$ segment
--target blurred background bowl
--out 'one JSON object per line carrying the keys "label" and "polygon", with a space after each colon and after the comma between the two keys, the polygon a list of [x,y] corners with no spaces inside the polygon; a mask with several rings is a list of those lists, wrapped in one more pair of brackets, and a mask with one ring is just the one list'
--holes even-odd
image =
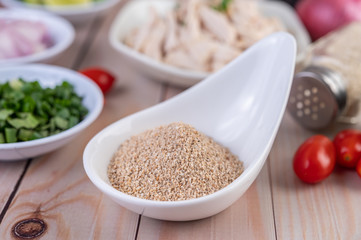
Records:
{"label": "blurred background bowl", "polygon": [[[109,40],[112,46],[121,56],[125,58],[132,67],[145,76],[151,79],[167,82],[184,87],[189,87],[209,76],[210,73],[182,69],[162,62],[157,61],[131,48],[123,43],[125,36],[131,31],[147,22],[151,14],[149,10],[152,6],[159,14],[164,14],[175,6],[176,2],[172,0],[135,0],[129,2],[120,10],[111,27],[109,34]],[[273,16],[278,18],[286,28],[288,32],[292,34],[296,39],[298,53],[302,53],[310,42],[310,38],[307,32],[297,16],[293,8],[284,2],[270,1],[256,1],[263,16]]]}
{"label": "blurred background bowl", "polygon": [[122,0],[100,0],[92,2],[81,4],[57,5],[46,5],[31,3],[27,3],[23,1],[19,0],[0,0],[0,1],[5,7],[12,8],[33,9],[45,11],[58,15],[68,20],[74,24],[80,24],[92,19],[94,16],[106,13],[110,9]]}
{"label": "blurred background bowl", "polygon": [[54,150],[66,144],[93,122],[94,122],[101,112],[103,105],[103,95],[99,87],[92,81],[83,75],[72,70],[60,67],[42,64],[31,64],[29,65],[20,65],[16,66],[0,67],[0,83],[21,77],[26,81],[38,81],[44,87],[54,87],[60,84],[65,80],[72,84],[76,93],[83,98],[83,104],[89,111],[83,120],[73,127],[69,129],[54,135],[40,139],[23,142],[13,143],[8,143],[0,144],[0,160],[10,161],[30,158],[38,156]]}
{"label": "blurred background bowl", "polygon": [[0,9],[0,19],[17,20],[23,20],[33,22],[38,22],[45,25],[47,29],[46,30],[50,39],[51,45],[47,48],[43,50],[36,53],[20,57],[4,59],[0,59],[0,66],[9,65],[28,63],[49,63],[53,62],[56,58],[60,57],[63,52],[70,47],[74,40],[75,32],[73,26],[66,20],[60,17],[40,11],[35,10],[17,9]]}

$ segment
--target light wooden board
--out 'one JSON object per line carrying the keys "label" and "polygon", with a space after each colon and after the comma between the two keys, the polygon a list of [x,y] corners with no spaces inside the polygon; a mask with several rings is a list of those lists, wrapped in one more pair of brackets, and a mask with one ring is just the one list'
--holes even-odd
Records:
{"label": "light wooden board", "polygon": [[142,240],[146,240],[187,239],[207,240],[216,239],[256,239],[271,240],[276,239],[275,234],[273,214],[268,172],[267,165],[261,171],[260,175],[243,196],[230,207],[215,216],[200,220],[185,222],[176,222],[162,221],[144,217],[141,218],[138,235],[138,239]]}
{"label": "light wooden board", "polygon": [[[160,89],[160,85],[138,78],[140,82],[130,81],[128,76],[122,72],[123,69],[116,68],[113,72],[122,83],[107,96],[103,112],[96,122],[70,144],[60,149],[33,161],[26,174],[15,198],[12,203],[0,228],[0,235],[5,239],[11,239],[13,226],[20,220],[32,218],[41,218],[47,225],[47,229],[43,236],[48,239],[108,239],[112,238],[119,239],[134,239],[138,221],[138,215],[124,209],[109,199],[104,197],[91,183],[85,174],[82,164],[82,154],[86,144],[94,135],[108,124],[118,119],[155,103],[159,98],[156,91],[151,90]],[[60,60],[59,65],[70,67],[77,61],[77,52],[74,52],[88,36],[95,40],[89,43],[89,49],[81,49],[83,56],[79,66],[87,66],[86,60],[92,55],[94,49],[110,55],[114,52],[108,46],[100,43],[107,41],[107,33],[111,19],[108,15],[107,21],[103,22],[101,18],[97,19],[99,31],[94,31],[90,25],[88,34],[83,26],[77,37],[72,54],[65,53]],[[138,88],[136,84],[152,84],[147,92],[134,94]],[[107,58],[109,63],[94,61],[97,65],[102,64],[109,66],[112,59]],[[111,14],[115,14],[118,9],[114,9]]]}
{"label": "light wooden board", "polygon": [[[361,239],[361,229],[358,227],[361,223],[361,208],[360,203],[361,195],[360,180],[355,171],[342,169],[337,167],[330,177],[321,183],[312,185],[304,183],[298,179],[294,173],[292,166],[293,155],[301,143],[315,133],[303,129],[299,126],[286,114],[277,138],[270,156],[270,164],[272,180],[273,196],[276,225],[278,239],[311,239],[315,240],[332,239]],[[331,138],[336,134],[339,129],[322,132]]]}
{"label": "light wooden board", "polygon": [[[6,210],[4,208],[7,203],[12,192],[13,192],[17,182],[21,175],[24,170],[26,163],[26,161],[19,161],[15,162],[0,162],[0,185],[1,183],[0,192],[0,213]],[[1,222],[1,217],[0,220]]]}
{"label": "light wooden board", "polygon": [[[47,231],[45,236],[49,239],[103,239],[107,236],[118,236],[125,238],[134,239],[135,230],[139,216],[121,208],[108,198],[104,198],[102,194],[96,189],[88,179],[84,171],[82,163],[82,154],[85,146],[89,139],[99,130],[104,127],[104,123],[106,123],[106,113],[88,130],[73,141],[77,144],[69,144],[62,148],[50,154],[44,156],[34,161],[30,166],[19,189],[18,193],[6,215],[6,216],[0,228],[0,236],[10,237],[11,231],[15,223],[23,219],[36,218],[42,219],[48,226]],[[130,236],[126,235],[130,232]]]}
{"label": "light wooden board", "polygon": [[[0,163],[0,183],[2,183],[2,187],[0,189],[0,214],[3,209],[10,196],[11,192],[13,192],[16,184],[20,176],[23,171],[27,161],[19,161],[17,162],[9,162],[5,163],[5,162]],[[67,51],[66,51],[54,62],[55,64],[67,67],[71,67],[75,59],[76,54],[84,39],[89,31],[91,24],[84,24],[81,28],[77,29],[77,36],[74,42]],[[0,3],[0,8],[2,7]]]}
{"label": "light wooden board", "polygon": [[[258,177],[245,194],[228,209],[212,217],[196,221],[184,222],[176,222],[162,221],[140,216],[121,207],[105,196],[88,180],[82,165],[82,153],[88,141],[99,131],[112,122],[172,97],[185,89],[150,80],[140,75],[109,45],[108,32],[115,15],[126,1],[124,1],[103,18],[98,17],[81,26],[77,26],[77,36],[73,45],[54,64],[71,68],[76,70],[94,66],[100,66],[109,69],[117,78],[116,86],[105,97],[106,103],[100,117],[85,131],[64,147],[42,157],[32,160],[22,180],[19,180],[27,162],[0,163],[0,207],[7,210],[0,227],[0,240],[12,239],[12,229],[17,222],[25,219],[38,218],[43,220],[47,227],[39,239],[166,239],[249,239],[284,240],[295,239],[300,240],[342,239],[361,240],[360,219],[361,181],[354,171],[349,171],[339,168],[324,182],[314,185],[302,183],[295,175],[292,168],[292,157],[298,146],[307,138],[316,133],[305,130],[298,125],[286,113],[269,157]],[[332,137],[345,126],[335,126],[319,133]],[[14,195],[10,205],[5,207],[13,191]],[[14,187],[20,182],[19,189]],[[352,126],[361,129],[360,125]]]}
{"label": "light wooden board", "polygon": [[[5,213],[7,209],[4,209],[5,205],[9,200],[11,192],[15,192],[15,187],[20,178],[26,164],[26,160],[22,161],[12,162],[4,162],[0,163],[0,183],[2,183],[2,187],[0,189],[0,205],[1,211]],[[57,59],[51,63],[58,65],[66,67],[71,67],[79,50],[79,47],[84,40],[91,27],[91,23],[85,24],[80,28],[76,30],[77,34],[76,33],[76,38],[73,44]]]}

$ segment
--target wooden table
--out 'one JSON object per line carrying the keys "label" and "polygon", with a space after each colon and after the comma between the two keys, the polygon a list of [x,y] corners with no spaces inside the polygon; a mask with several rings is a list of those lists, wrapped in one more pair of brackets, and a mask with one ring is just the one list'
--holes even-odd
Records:
{"label": "wooden table", "polygon": [[[89,239],[206,239],[225,239],[270,240],[274,239],[291,240],[307,239],[314,240],[348,239],[361,240],[361,180],[355,172],[337,168],[329,178],[320,184],[310,185],[302,183],[295,175],[292,169],[292,157],[298,146],[308,137],[315,133],[301,129],[286,113],[266,164],[257,179],[249,189],[239,200],[226,210],[212,217],[202,220],[186,222],[173,222],[161,221],[141,216],[119,206],[95,188],[85,174],[82,163],[82,153],[87,143],[96,133],[109,124],[128,115],[156,104],[184,90],[179,88],[144,78],[128,65],[110,46],[107,38],[110,25],[115,15],[124,3],[121,3],[105,16],[99,16],[78,27],[75,43],[55,64],[74,69],[80,69],[91,66],[103,66],[112,71],[117,77],[117,84],[106,97],[106,103],[100,117],[84,132],[69,144],[49,154],[38,158],[14,162],[0,162],[0,239],[27,239],[13,237],[13,231],[39,233],[38,239],[72,239],[76,240]],[[349,126],[338,126],[321,133],[333,137],[338,130]]]}

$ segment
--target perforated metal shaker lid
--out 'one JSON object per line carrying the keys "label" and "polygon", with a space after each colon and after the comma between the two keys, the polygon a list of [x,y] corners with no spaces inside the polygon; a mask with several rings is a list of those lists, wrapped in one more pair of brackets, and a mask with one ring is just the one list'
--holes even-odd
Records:
{"label": "perforated metal shaker lid", "polygon": [[287,109],[296,120],[303,126],[310,129],[319,129],[327,127],[335,118],[341,114],[345,107],[347,94],[346,91],[346,85],[341,76],[335,72],[328,68],[317,66],[309,66],[302,71],[294,75],[294,77]]}

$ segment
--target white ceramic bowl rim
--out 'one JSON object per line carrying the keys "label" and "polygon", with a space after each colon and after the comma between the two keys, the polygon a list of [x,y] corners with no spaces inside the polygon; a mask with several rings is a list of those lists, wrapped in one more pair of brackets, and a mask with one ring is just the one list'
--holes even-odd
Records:
{"label": "white ceramic bowl rim", "polygon": [[177,67],[161,62],[155,60],[143,54],[124,44],[116,37],[116,31],[114,30],[115,31],[110,31],[110,37],[109,35],[110,42],[114,48],[118,49],[125,52],[127,54],[134,57],[139,58],[147,64],[155,68],[157,68],[163,71],[168,71],[181,76],[185,77],[189,77],[202,79],[205,78],[211,74],[211,73],[204,72],[192,70],[184,69]]}
{"label": "white ceramic bowl rim", "polygon": [[[143,54],[124,44],[120,38],[124,35],[119,33],[125,28],[127,21],[131,21],[132,15],[128,12],[136,11],[137,7],[143,7],[143,5],[149,5],[153,4],[158,5],[168,5],[175,1],[159,0],[135,0],[128,3],[120,10],[111,27],[109,33],[109,40],[112,46],[122,54],[130,58],[139,65],[142,64],[150,68],[154,72],[165,73],[162,75],[169,74],[177,78],[182,78],[183,81],[176,80],[172,81],[168,79],[163,81],[173,82],[174,84],[184,86],[190,86],[199,81],[207,77],[212,73],[179,68],[166,63],[155,60],[150,57]],[[260,1],[259,4],[264,8],[269,10],[275,16],[279,15],[279,17],[285,25],[290,24],[289,29],[290,31],[295,33],[295,36],[298,42],[298,45],[302,47],[302,51],[306,47],[310,40],[307,32],[299,20],[293,9],[287,4],[283,2],[273,1]],[[158,77],[151,76],[156,79]]]}
{"label": "white ceramic bowl rim", "polygon": [[[232,191],[233,187],[237,184],[237,186],[240,182],[244,182],[247,179],[249,174],[252,174],[252,169],[257,168],[257,164],[263,164],[263,162],[259,162],[245,169],[243,173],[236,179],[231,183],[225,187],[211,194],[196,198],[192,199],[175,201],[160,201],[144,199],[133,196],[127,194],[117,190],[109,184],[104,182],[98,175],[93,172],[92,167],[88,166],[88,164],[84,164],[85,170],[89,177],[96,186],[101,189],[112,197],[116,199],[119,195],[126,201],[130,201],[136,204],[142,205],[153,206],[171,207],[192,205],[196,203],[200,203],[208,201],[208,199],[223,195],[224,192]],[[262,156],[263,156],[267,153],[267,149],[264,149]],[[85,155],[84,159],[88,157]]]}
{"label": "white ceramic bowl rim", "polygon": [[[235,186],[246,181],[249,175],[252,175],[255,169],[259,168],[259,165],[263,165],[266,158],[266,156],[271,148],[278,128],[273,129],[273,139],[267,143],[267,146],[262,151],[260,158],[265,160],[261,161],[258,161],[250,166],[245,168],[244,172],[240,176],[227,186],[211,194],[196,198],[187,200],[173,201],[160,201],[144,199],[129,195],[113,188],[110,184],[105,182],[94,172],[90,156],[88,156],[89,151],[87,150],[93,141],[96,141],[97,137],[102,135],[108,129],[117,124],[117,121],[104,129],[91,139],[84,151],[83,161],[85,170],[88,176],[96,186],[107,194],[116,199],[120,197],[125,201],[140,205],[151,207],[171,207],[192,205],[196,203],[206,202],[210,199],[215,197],[224,195],[224,193],[232,191]],[[279,32],[270,35],[263,40],[256,43],[251,47],[245,50],[243,54],[236,59],[246,58],[257,46],[265,43],[269,39],[276,38],[278,34],[284,35],[291,39],[295,42],[293,37],[289,33]],[[218,78],[216,77],[228,69],[226,67],[213,74],[205,81],[199,83],[185,91],[177,95],[177,97],[194,90],[210,81]],[[144,114],[148,111],[152,111],[155,108],[174,100],[176,98],[172,98],[166,101],[122,119],[124,121],[131,117],[135,117],[139,114]],[[281,107],[283,112],[286,107],[287,101],[285,101]],[[237,63],[235,60],[227,65],[231,66]],[[282,118],[279,118],[277,124],[279,127]],[[288,90],[290,87],[289,83]],[[295,47],[296,43],[294,43]]]}
{"label": "white ceramic bowl rim", "polygon": [[[89,83],[96,91],[95,93],[97,98],[102,101],[97,101],[97,103],[92,111],[87,114],[83,120],[73,127],[57,134],[47,137],[29,141],[14,143],[10,143],[0,144],[0,149],[12,149],[17,148],[30,147],[44,144],[45,143],[49,143],[54,142],[72,135],[82,130],[95,120],[101,112],[103,105],[103,100],[102,102],[103,97],[102,93],[99,87],[95,83],[91,81],[86,77],[79,74],[77,77],[78,79],[81,78]],[[45,67],[52,70],[56,70],[70,73],[75,74],[76,72],[72,70],[56,66],[47,65],[43,64],[30,64],[28,65],[24,65],[24,68],[28,68],[41,69]],[[14,66],[12,67],[6,67],[6,69],[17,68],[20,66]]]}
{"label": "white ceramic bowl rim", "polygon": [[65,16],[78,15],[83,14],[87,14],[91,12],[104,10],[116,4],[120,0],[102,0],[94,2],[83,4],[64,5],[58,6],[52,6],[36,4],[26,3],[22,2],[18,0],[1,0],[5,6],[13,7],[30,8],[49,11],[58,14]]}
{"label": "white ceramic bowl rim", "polygon": [[[73,26],[66,20],[60,17],[42,11],[27,9],[0,9],[0,18],[17,19],[21,19],[33,21],[41,22],[47,25],[47,21],[51,21],[61,28],[63,32],[62,37],[59,41],[53,42],[51,46],[44,50],[30,55],[19,57],[0,60],[0,66],[3,64],[9,65],[10,64],[17,64],[22,63],[42,61],[57,55],[66,49],[71,45],[74,40],[75,36],[75,31]],[[50,32],[49,28],[47,32]]]}

